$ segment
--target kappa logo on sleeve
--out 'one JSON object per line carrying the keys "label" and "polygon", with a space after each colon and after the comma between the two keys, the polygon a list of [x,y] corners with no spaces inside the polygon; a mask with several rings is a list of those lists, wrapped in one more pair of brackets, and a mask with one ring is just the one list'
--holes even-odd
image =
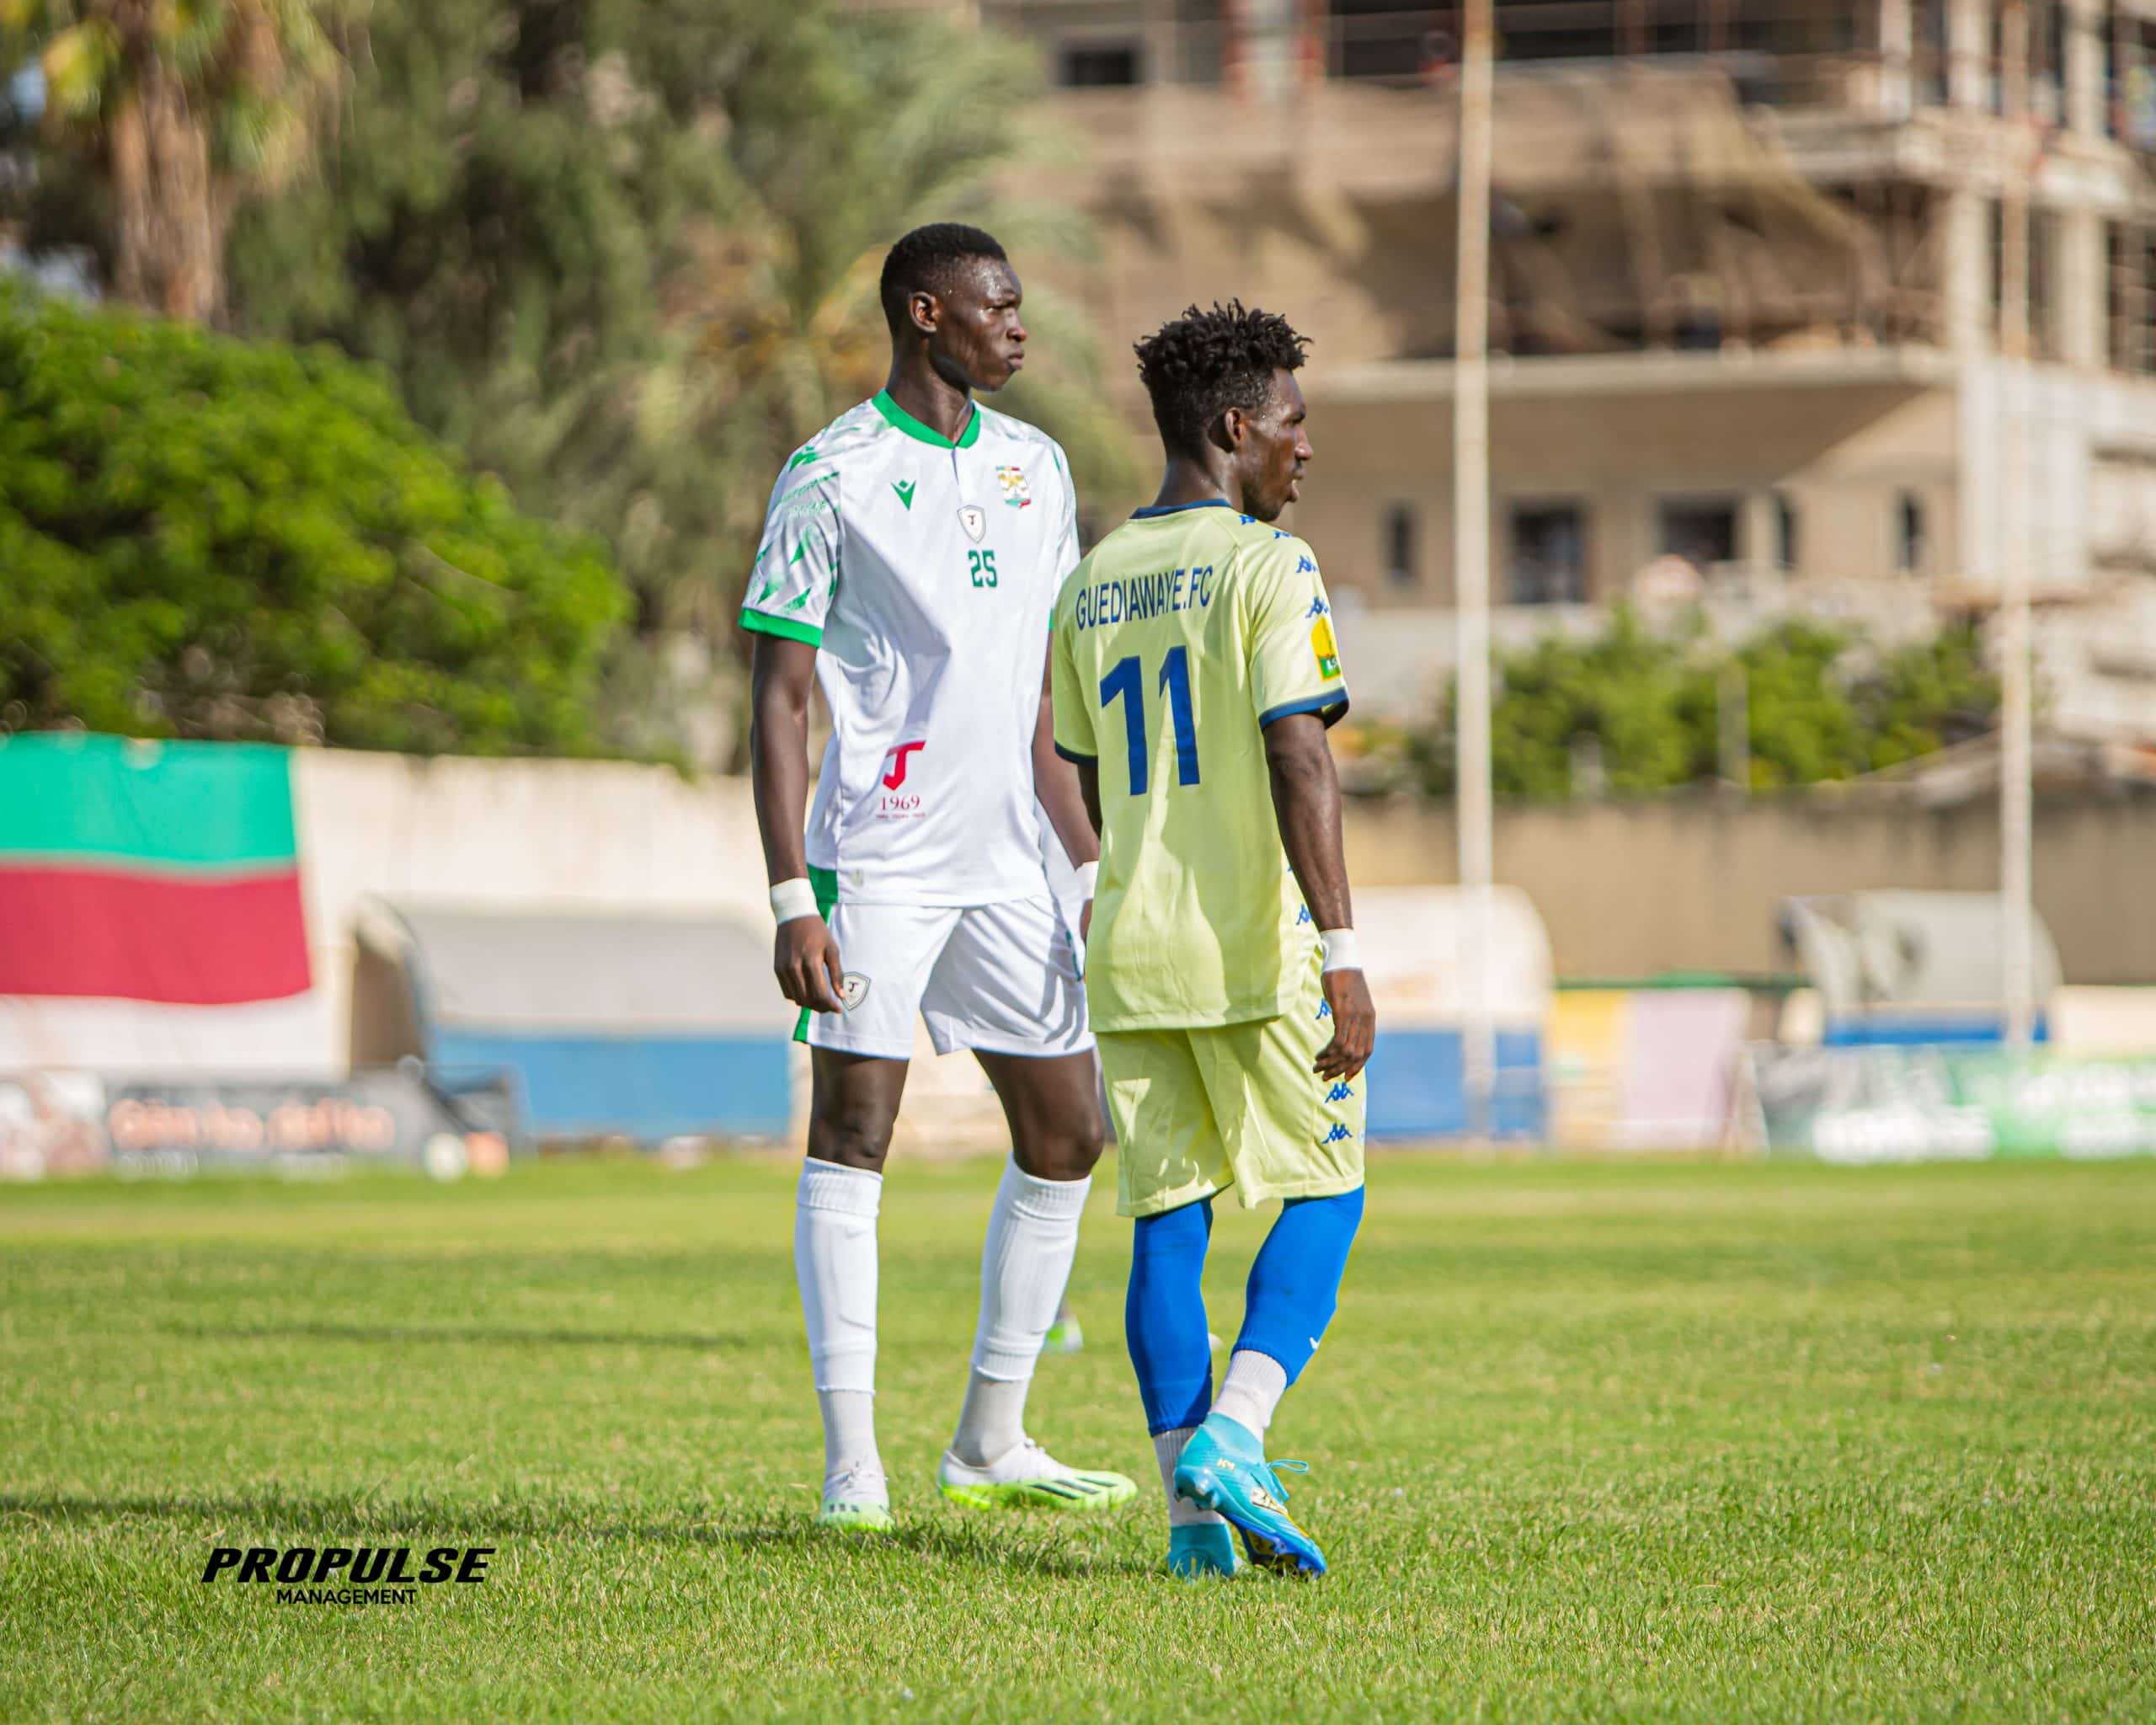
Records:
{"label": "kappa logo on sleeve", "polygon": [[1334,635],[1328,617],[1320,617],[1313,625],[1310,633],[1311,645],[1321,676],[1329,680],[1341,676],[1341,668]]}

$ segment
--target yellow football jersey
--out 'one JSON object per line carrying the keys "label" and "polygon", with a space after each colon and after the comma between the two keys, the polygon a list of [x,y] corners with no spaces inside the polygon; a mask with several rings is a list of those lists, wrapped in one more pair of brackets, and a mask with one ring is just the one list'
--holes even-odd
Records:
{"label": "yellow football jersey", "polygon": [[1348,709],[1348,699],[1324,586],[1308,544],[1219,502],[1142,510],[1103,539],[1065,579],[1057,601],[1051,655],[1056,748],[1069,759],[1097,762],[1104,832],[1086,968],[1091,1023],[1102,1031],[1214,1026],[1276,1017],[1297,1001],[1315,933],[1279,842],[1261,731],[1283,714],[1316,712],[1329,725]]}

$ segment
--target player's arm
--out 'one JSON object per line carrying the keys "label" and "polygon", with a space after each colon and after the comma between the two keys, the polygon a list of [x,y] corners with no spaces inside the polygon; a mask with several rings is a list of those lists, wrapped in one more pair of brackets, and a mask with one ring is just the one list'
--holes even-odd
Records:
{"label": "player's arm", "polygon": [[1103,830],[1100,799],[1097,762],[1090,761],[1078,764],[1075,769],[1084,809],[1091,830],[1097,836]]}
{"label": "player's arm", "polygon": [[[1089,928],[1093,879],[1098,860],[1097,822],[1089,819],[1074,766],[1056,750],[1055,687],[1056,644],[1052,628],[1049,651],[1044,657],[1042,692],[1033,746],[1036,791],[1070,863],[1082,878],[1088,908],[1081,916],[1081,928]],[[1080,560],[1075,488],[1062,451],[1051,444],[1062,492],[1061,526],[1053,555],[1053,573],[1059,586]]]}
{"label": "player's arm", "polygon": [[[771,886],[807,881],[804,834],[808,791],[808,708],[817,648],[807,642],[760,633],[754,637],[750,747],[754,802]],[[778,922],[773,967],[786,999],[823,1012],[840,1011],[843,970],[835,940],[812,903]],[[775,899],[774,915],[785,915]]]}
{"label": "player's arm", "polygon": [[777,923],[773,968],[787,1001],[822,1012],[839,1012],[844,969],[809,883],[803,838],[808,778],[808,707],[817,651],[839,583],[841,542],[839,468],[810,446],[795,453],[775,485],[739,621],[753,635],[750,747],[755,804]]}
{"label": "player's arm", "polygon": [[[1321,931],[1353,931],[1353,912],[1344,857],[1340,791],[1322,718],[1315,712],[1285,714],[1265,726],[1263,735],[1273,804],[1283,846],[1307,905]],[[1335,964],[1329,951],[1321,984],[1334,1021],[1333,1037],[1315,1061],[1316,1072],[1329,1078],[1352,1079],[1369,1060],[1374,1041],[1375,1013],[1363,969]]]}
{"label": "player's arm", "polygon": [[1090,817],[1088,806],[1081,792],[1077,766],[1058,754],[1055,746],[1053,654],[1044,661],[1043,684],[1033,745],[1036,793],[1067,856],[1085,884],[1086,901],[1092,898],[1092,873],[1099,856],[1097,823]]}
{"label": "player's arm", "polygon": [[1326,947],[1323,988],[1334,1023],[1333,1039],[1315,1060],[1315,1071],[1327,1077],[1352,1078],[1369,1058],[1374,1035],[1374,1011],[1353,941],[1352,913],[1342,846],[1340,793],[1325,730],[1347,711],[1348,698],[1327,598],[1311,547],[1293,535],[1279,534],[1253,550],[1240,592],[1254,711],[1264,740],[1273,800],[1283,846]]}
{"label": "player's arm", "polygon": [[[1082,827],[1075,836],[1087,861],[1097,859],[1100,852],[1097,839],[1103,830],[1097,771],[1097,744],[1091,711],[1084,697],[1074,657],[1075,636],[1071,620],[1060,604],[1048,656],[1048,686],[1043,713],[1049,722],[1049,748],[1061,766],[1066,764],[1076,789]],[[1052,804],[1049,810],[1068,852],[1076,862],[1081,852],[1073,845],[1074,834]],[[1041,739],[1036,733],[1036,761],[1039,759]]]}

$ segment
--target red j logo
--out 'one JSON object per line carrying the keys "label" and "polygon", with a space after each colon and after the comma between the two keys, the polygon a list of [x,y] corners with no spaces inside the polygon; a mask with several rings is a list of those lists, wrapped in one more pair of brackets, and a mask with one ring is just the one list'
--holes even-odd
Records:
{"label": "red j logo", "polygon": [[910,741],[898,745],[886,752],[886,758],[891,764],[883,777],[882,782],[887,789],[896,789],[904,784],[907,775],[908,758],[910,754],[925,747],[925,741]]}

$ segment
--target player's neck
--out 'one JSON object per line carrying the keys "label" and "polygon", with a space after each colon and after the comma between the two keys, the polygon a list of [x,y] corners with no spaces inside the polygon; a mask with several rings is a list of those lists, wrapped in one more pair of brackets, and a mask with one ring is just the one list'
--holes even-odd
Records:
{"label": "player's neck", "polygon": [[885,393],[901,410],[953,443],[964,430],[976,409],[968,389],[948,382],[923,357],[917,364],[895,357],[885,385]]}
{"label": "player's neck", "polygon": [[1234,473],[1223,464],[1219,472],[1185,457],[1171,456],[1153,507],[1169,508],[1223,499],[1239,510],[1243,508],[1242,489]]}

